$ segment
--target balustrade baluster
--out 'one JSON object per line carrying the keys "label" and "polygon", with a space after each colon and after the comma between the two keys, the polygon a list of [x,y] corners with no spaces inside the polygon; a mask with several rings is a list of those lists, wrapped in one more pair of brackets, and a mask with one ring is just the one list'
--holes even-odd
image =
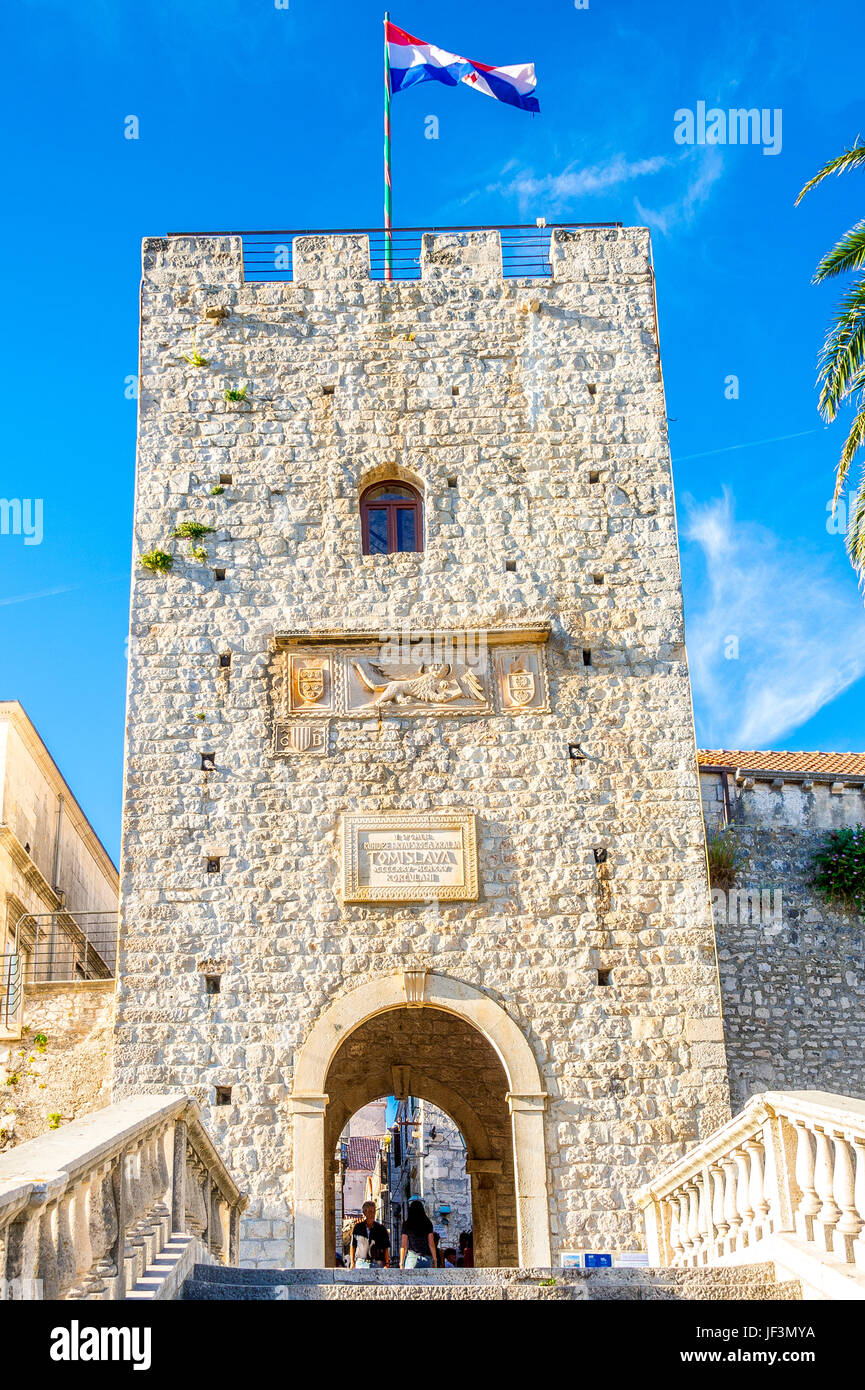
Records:
{"label": "balustrade baluster", "polygon": [[680,1265],[684,1268],[687,1264],[690,1251],[690,1243],[688,1231],[689,1200],[686,1188],[682,1186],[675,1198],[678,1208],[678,1224],[680,1248]]}
{"label": "balustrade baluster", "polygon": [[676,1197],[672,1196],[661,1202],[662,1220],[664,1220],[667,1212],[669,1212],[669,1233],[668,1237],[670,1252],[670,1263],[674,1268],[679,1264],[683,1247],[680,1235],[679,1208],[679,1203]]}
{"label": "balustrade baluster", "polygon": [[855,1262],[854,1242],[863,1226],[863,1221],[858,1214],[855,1193],[854,1156],[845,1134],[841,1129],[832,1133],[835,1149],[835,1160],[833,1176],[833,1196],[841,1214],[833,1236],[834,1251],[848,1263]]}
{"label": "balustrade baluster", "polygon": [[835,1202],[833,1194],[833,1184],[834,1168],[831,1139],[825,1129],[815,1125],[816,1158],[814,1186],[821,1203],[816,1223],[821,1227],[823,1248],[828,1252],[832,1252],[834,1240],[834,1232],[841,1215],[840,1209]]}
{"label": "balustrade baluster", "polygon": [[711,1194],[708,1171],[704,1170],[697,1176],[698,1198],[698,1222],[699,1240],[697,1252],[698,1263],[706,1264],[711,1252],[712,1239]]}
{"label": "balustrade baluster", "polygon": [[761,1239],[766,1233],[766,1226],[769,1204],[765,1197],[764,1170],[764,1148],[758,1136],[743,1145],[750,1159],[749,1203],[753,1212],[753,1242]]}
{"label": "balustrade baluster", "polygon": [[[855,1153],[855,1178],[854,1187],[856,1211],[858,1216],[865,1222],[865,1136],[856,1135],[853,1139],[853,1145]],[[857,1268],[865,1269],[865,1224],[863,1224],[858,1235],[853,1244],[853,1254]]]}
{"label": "balustrade baluster", "polygon": [[699,1194],[696,1182],[692,1180],[686,1184],[686,1189],[688,1204],[688,1259],[691,1264],[696,1265],[699,1260]]}
{"label": "balustrade baluster", "polygon": [[815,1159],[810,1130],[804,1120],[793,1118],[792,1122],[797,1132],[797,1145],[795,1167],[796,1182],[802,1194],[796,1213],[795,1222],[797,1232],[803,1240],[810,1241],[813,1237],[814,1219],[820,1210],[821,1203],[814,1186],[815,1170]]}
{"label": "balustrade baluster", "polygon": [[729,1224],[725,1215],[725,1177],[724,1170],[720,1162],[715,1162],[708,1168],[712,1190],[712,1202],[711,1206],[713,1231],[713,1240],[711,1254],[713,1258],[723,1254],[725,1239],[729,1230]]}
{"label": "balustrade baluster", "polygon": [[741,1218],[740,1239],[740,1249],[745,1248],[754,1242],[754,1211],[751,1205],[749,1192],[750,1186],[750,1167],[749,1156],[744,1147],[736,1147],[733,1156],[738,1171],[737,1192],[737,1202],[739,1214]]}
{"label": "balustrade baluster", "polygon": [[725,1243],[725,1254],[733,1253],[739,1249],[740,1234],[742,1225],[742,1218],[739,1212],[737,1193],[738,1181],[738,1172],[736,1162],[731,1155],[727,1155],[721,1161],[725,1176],[724,1193],[724,1213],[728,1228]]}

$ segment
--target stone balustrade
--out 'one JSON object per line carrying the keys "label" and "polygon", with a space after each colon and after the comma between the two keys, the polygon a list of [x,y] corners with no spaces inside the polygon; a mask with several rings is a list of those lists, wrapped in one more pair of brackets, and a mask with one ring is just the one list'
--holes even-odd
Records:
{"label": "stone balustrade", "polygon": [[0,1298],[108,1300],[125,1298],[173,1235],[184,1233],[196,1239],[196,1258],[236,1264],[240,1213],[247,1202],[200,1123],[198,1106],[182,1094],[131,1097],[20,1146],[0,1157]]}
{"label": "stone balustrade", "polygon": [[740,1114],[692,1150],[639,1192],[637,1200],[645,1216],[651,1264],[683,1267],[706,1265],[749,1250],[766,1237],[788,1234],[852,1266],[865,1270],[865,1102],[822,1092],[769,1092],[753,1097]]}

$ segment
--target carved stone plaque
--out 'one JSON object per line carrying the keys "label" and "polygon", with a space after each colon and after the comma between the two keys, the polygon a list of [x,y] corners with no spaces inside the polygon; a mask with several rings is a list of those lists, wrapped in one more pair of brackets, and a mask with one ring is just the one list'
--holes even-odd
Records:
{"label": "carved stone plaque", "polygon": [[410,651],[397,661],[380,660],[379,653],[366,650],[346,653],[344,657],[346,704],[346,713],[414,714],[423,713],[459,714],[489,712],[492,707],[487,689],[486,652],[470,660],[424,660],[422,650],[415,659]]}
{"label": "carved stone plaque", "polygon": [[503,648],[493,652],[493,664],[498,704],[502,713],[514,714],[549,710],[548,684],[544,650],[540,648],[521,647],[512,649]]}
{"label": "carved stone plaque", "polygon": [[333,709],[333,682],[332,659],[330,654],[318,654],[292,653],[290,657],[287,686],[287,712],[294,714],[326,714]]}
{"label": "carved stone plaque", "polygon": [[343,818],[343,897],[346,902],[413,902],[431,899],[452,900],[478,900],[478,884],[476,825],[474,812],[441,811],[423,814],[397,813],[374,815],[347,812]]}
{"label": "carved stone plaque", "polygon": [[277,722],[274,728],[274,755],[279,756],[287,756],[308,754],[320,756],[326,756],[328,749],[328,723],[318,724],[311,724],[296,722]]}

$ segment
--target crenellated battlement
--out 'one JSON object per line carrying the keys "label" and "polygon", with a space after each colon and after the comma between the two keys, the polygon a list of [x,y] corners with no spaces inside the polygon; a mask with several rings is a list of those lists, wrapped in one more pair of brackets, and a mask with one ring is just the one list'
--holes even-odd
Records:
{"label": "crenellated battlement", "polygon": [[221,282],[239,284],[248,279],[275,280],[313,286],[341,286],[373,281],[393,288],[412,281],[448,283],[489,282],[510,279],[568,282],[650,276],[651,264],[648,229],[606,225],[509,228],[472,228],[424,231],[419,228],[393,231],[395,271],[390,282],[384,273],[384,233],[363,232],[194,234],[145,239],[143,246],[144,278],[160,285],[184,278],[191,270]]}

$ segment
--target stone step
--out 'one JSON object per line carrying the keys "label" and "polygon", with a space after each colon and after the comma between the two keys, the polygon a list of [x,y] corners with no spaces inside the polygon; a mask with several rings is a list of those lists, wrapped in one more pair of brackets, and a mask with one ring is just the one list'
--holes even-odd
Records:
{"label": "stone step", "polygon": [[402,1285],[413,1282],[427,1286],[432,1282],[444,1285],[477,1285],[507,1283],[537,1284],[554,1278],[559,1283],[589,1280],[637,1284],[661,1279],[665,1284],[686,1285],[706,1283],[729,1284],[740,1283],[744,1277],[750,1282],[773,1282],[776,1278],[774,1263],[765,1262],[740,1266],[720,1266],[680,1269],[644,1266],[640,1267],[584,1270],[541,1267],[527,1268],[503,1267],[437,1270],[361,1269],[356,1270],[311,1268],[291,1269],[258,1269],[196,1264],[192,1273],[194,1280],[235,1284],[279,1285],[325,1284]]}
{"label": "stone step", "polygon": [[357,1301],[361,1300],[464,1301],[665,1301],[680,1300],[733,1301],[800,1300],[802,1291],[797,1281],[776,1281],[772,1264],[737,1268],[686,1270],[558,1270],[554,1277],[549,1271],[500,1269],[432,1271],[244,1270],[199,1265],[184,1286],[183,1298],[194,1301]]}

